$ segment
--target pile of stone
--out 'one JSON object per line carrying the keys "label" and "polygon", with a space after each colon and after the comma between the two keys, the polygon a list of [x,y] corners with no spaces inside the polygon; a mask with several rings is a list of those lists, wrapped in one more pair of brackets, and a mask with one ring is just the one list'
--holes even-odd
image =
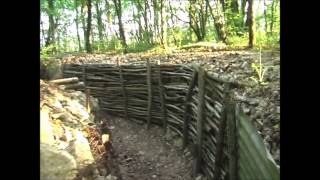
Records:
{"label": "pile of stone", "polygon": [[[97,99],[90,97],[89,105],[85,105],[88,103],[88,98],[84,92],[72,90],[63,90],[65,87],[56,83],[58,81],[48,82],[40,80],[40,90],[41,94],[40,99],[40,131],[41,133],[40,138],[41,146],[40,144],[41,179],[66,179],[93,180],[116,179],[107,172],[106,169],[97,163],[103,156],[98,156],[97,150],[92,145],[94,140],[98,141],[102,141],[102,146],[109,141],[109,134],[101,134],[99,131],[99,122],[96,123],[95,112],[99,109]],[[108,150],[103,148],[105,152]],[[95,137],[92,137],[94,133]]]}

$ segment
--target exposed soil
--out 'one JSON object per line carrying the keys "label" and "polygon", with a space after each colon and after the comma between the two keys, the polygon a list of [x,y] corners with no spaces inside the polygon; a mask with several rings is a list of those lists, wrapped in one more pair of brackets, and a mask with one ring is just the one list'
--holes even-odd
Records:
{"label": "exposed soil", "polygon": [[103,114],[108,125],[108,129],[111,135],[112,147],[115,161],[118,163],[118,166],[112,168],[118,168],[122,180],[149,180],[153,179],[162,180],[191,180],[192,164],[191,155],[182,150],[180,144],[175,141],[174,136],[168,132],[165,135],[163,128],[156,126],[151,126],[148,131],[146,125],[142,125],[116,117],[104,114]]}

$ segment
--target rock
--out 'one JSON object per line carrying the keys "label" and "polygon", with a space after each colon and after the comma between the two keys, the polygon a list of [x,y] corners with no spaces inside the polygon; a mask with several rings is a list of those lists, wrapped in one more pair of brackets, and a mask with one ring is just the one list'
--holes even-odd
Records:
{"label": "rock", "polygon": [[55,119],[59,119],[63,120],[67,117],[63,114],[65,113],[55,113],[57,114],[52,114],[51,117]]}
{"label": "rock", "polygon": [[259,100],[257,99],[250,99],[249,102],[249,104],[255,106],[259,104]]}
{"label": "rock", "polygon": [[155,178],[153,179],[157,178],[157,175],[152,175],[152,178]]}
{"label": "rock", "polygon": [[197,176],[195,180],[202,180],[203,179],[202,175],[198,175],[200,176]]}
{"label": "rock", "polygon": [[259,106],[260,105],[262,107],[266,107],[268,105],[267,102],[263,101],[265,100],[260,100]]}
{"label": "rock", "polygon": [[77,167],[76,162],[73,156],[68,153],[67,151],[59,150],[55,147],[50,145],[41,143],[40,146],[40,179],[46,180],[53,179],[58,179],[71,180],[75,178],[76,176],[76,171],[75,171]]}
{"label": "rock", "polygon": [[49,121],[49,107],[45,106],[43,106],[40,112],[40,142],[49,144],[53,144],[54,142],[53,130],[50,122]]}
{"label": "rock", "polygon": [[245,69],[249,67],[249,65],[245,60],[244,62],[241,66],[241,68]]}
{"label": "rock", "polygon": [[244,113],[248,115],[249,113],[250,115],[250,109],[248,108],[243,108]]}
{"label": "rock", "polygon": [[181,147],[183,145],[183,141],[182,138],[175,138],[174,141],[174,145],[177,147]]}
{"label": "rock", "polygon": [[79,165],[84,165],[89,164],[94,162],[94,160],[93,156],[91,152],[90,146],[88,141],[81,132],[77,130],[76,133],[76,139],[71,148],[71,154],[73,154],[74,155],[76,160]]}
{"label": "rock", "polygon": [[118,178],[114,176],[110,175],[109,175],[104,179],[107,180],[117,180]]}

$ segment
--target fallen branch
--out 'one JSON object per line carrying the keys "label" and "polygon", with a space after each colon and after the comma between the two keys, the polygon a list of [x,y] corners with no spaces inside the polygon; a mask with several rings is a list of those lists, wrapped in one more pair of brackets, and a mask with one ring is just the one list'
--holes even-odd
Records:
{"label": "fallen branch", "polygon": [[70,78],[58,79],[50,81],[50,83],[59,84],[68,84],[77,83],[79,81],[78,77],[74,77]]}

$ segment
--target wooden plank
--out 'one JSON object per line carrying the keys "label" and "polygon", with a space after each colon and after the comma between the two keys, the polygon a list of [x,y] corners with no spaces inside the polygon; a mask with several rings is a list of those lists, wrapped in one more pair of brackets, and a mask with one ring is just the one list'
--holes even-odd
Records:
{"label": "wooden plank", "polygon": [[167,118],[166,109],[165,94],[164,87],[163,87],[161,71],[160,61],[157,61],[158,73],[158,80],[159,78],[158,83],[160,100],[161,108],[162,120],[164,130],[166,133],[167,126],[166,128],[167,124]]}
{"label": "wooden plank", "polygon": [[187,146],[188,142],[188,134],[189,122],[191,118],[190,112],[191,110],[190,102],[192,98],[193,90],[195,86],[198,77],[198,73],[196,69],[193,73],[192,79],[189,86],[188,91],[185,102],[184,118],[183,133],[183,147],[185,148]]}
{"label": "wooden plank", "polygon": [[147,115],[147,127],[149,130],[150,126],[151,118],[151,114],[152,98],[152,90],[151,73],[150,61],[151,60],[147,59],[147,78],[148,94],[148,98]]}
{"label": "wooden plank", "polygon": [[123,97],[124,110],[125,114],[125,119],[128,120],[129,120],[128,114],[128,110],[127,105],[128,107],[127,103],[128,105],[127,100],[128,102],[127,98],[126,89],[125,90],[124,80],[122,72],[122,67],[121,67],[119,59],[117,59],[117,64],[118,66],[121,85]]}
{"label": "wooden plank", "polygon": [[194,176],[195,175],[201,172],[202,159],[202,146],[203,136],[202,138],[203,130],[203,126],[205,118],[205,83],[206,73],[202,67],[199,67],[198,81],[199,95],[199,100],[197,116],[197,138],[195,151],[196,159],[194,172]]}

